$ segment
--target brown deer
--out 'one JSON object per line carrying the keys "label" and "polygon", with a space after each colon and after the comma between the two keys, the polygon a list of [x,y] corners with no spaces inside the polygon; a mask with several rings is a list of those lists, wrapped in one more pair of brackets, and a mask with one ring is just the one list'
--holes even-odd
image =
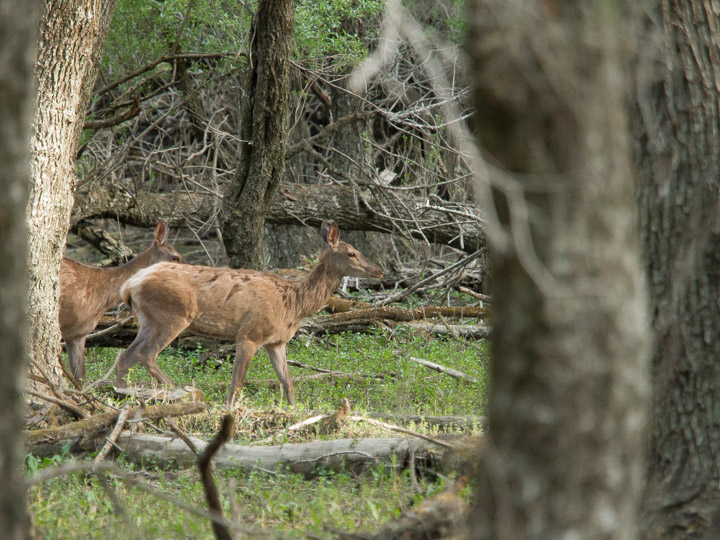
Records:
{"label": "brown deer", "polygon": [[232,407],[237,392],[242,389],[250,362],[259,347],[264,346],[289,402],[294,404],[294,390],[286,359],[286,344],[294,335],[303,319],[320,309],[328,300],[344,276],[382,278],[382,269],[370,261],[349,244],[340,241],[337,224],[322,223],[321,235],[326,246],[317,265],[307,277],[297,280],[288,280],[270,272],[161,263],[143,270],[128,280],[121,288],[121,297],[132,309],[138,321],[138,336],[118,360],[117,375],[119,383],[124,383],[129,369],[139,362],[162,384],[173,384],[156,364],[157,355],[185,329],[199,335],[235,341],[237,346],[232,378],[227,404]]}
{"label": "brown deer", "polygon": [[86,336],[94,329],[105,311],[120,303],[120,286],[139,270],[162,261],[182,262],[182,258],[172,245],[166,242],[169,231],[164,222],[158,221],[154,237],[154,243],[136,257],[122,266],[109,268],[100,268],[91,266],[66,258],[61,260],[60,271],[59,322],[62,336],[66,343],[67,352],[73,376],[79,380],[84,380],[86,375],[84,357]]}

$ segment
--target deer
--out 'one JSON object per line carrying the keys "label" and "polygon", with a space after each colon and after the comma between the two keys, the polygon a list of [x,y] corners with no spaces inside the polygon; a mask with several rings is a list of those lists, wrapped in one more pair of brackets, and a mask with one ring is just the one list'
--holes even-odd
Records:
{"label": "deer", "polygon": [[303,278],[292,280],[283,278],[271,272],[253,270],[181,265],[169,262],[153,265],[132,276],[121,288],[121,298],[132,309],[138,322],[138,330],[135,341],[119,356],[117,370],[118,385],[124,385],[130,368],[140,362],[159,383],[172,385],[171,381],[159,368],[156,361],[158,354],[184,330],[206,337],[235,341],[236,350],[227,406],[232,408],[237,394],[242,390],[251,360],[260,347],[264,347],[289,403],[295,404],[294,388],[287,364],[286,345],[295,334],[302,320],[323,307],[340,284],[344,276],[380,279],[383,274],[382,268],[369,260],[350,244],[340,241],[338,225],[322,222],[320,234],[325,247],[312,271]]}
{"label": "deer", "polygon": [[87,265],[68,258],[63,258],[60,265],[59,286],[59,323],[62,337],[65,341],[72,374],[79,381],[83,381],[86,376],[84,353],[86,337],[97,325],[103,314],[110,308],[120,303],[120,289],[122,284],[138,271],[149,266],[162,261],[182,262],[182,257],[167,240],[169,229],[163,221],[159,220],[155,229],[153,244],[127,263],[118,267],[102,268]]}

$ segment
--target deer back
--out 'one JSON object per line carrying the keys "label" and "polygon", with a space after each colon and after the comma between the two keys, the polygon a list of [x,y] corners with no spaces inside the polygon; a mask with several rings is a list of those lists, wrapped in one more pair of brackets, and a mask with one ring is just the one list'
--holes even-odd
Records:
{"label": "deer back", "polygon": [[167,240],[168,227],[160,220],[155,230],[154,243],[135,258],[124,265],[110,268],[101,268],[88,265],[66,258],[62,259],[60,269],[59,319],[62,335],[67,339],[86,335],[96,326],[99,319],[106,310],[120,302],[119,290],[123,282],[139,270],[160,261],[182,261],[181,256]]}

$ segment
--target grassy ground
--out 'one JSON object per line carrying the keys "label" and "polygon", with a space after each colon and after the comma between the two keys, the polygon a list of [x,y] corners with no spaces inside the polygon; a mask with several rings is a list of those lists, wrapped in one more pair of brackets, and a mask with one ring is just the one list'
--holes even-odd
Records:
{"label": "grassy ground", "polygon": [[[283,413],[287,410],[267,356],[261,350],[251,364],[241,406],[244,413],[233,442],[241,445],[262,438],[296,419],[308,416],[311,410],[335,411],[343,397],[349,398],[353,410],[426,415],[482,415],[485,400],[487,352],[483,343],[449,339],[419,338],[403,330],[370,335],[346,334],[311,340],[293,340],[288,346],[288,358],[313,366],[356,374],[383,374],[384,379],[305,379],[314,373],[302,368],[290,368],[296,383],[297,404],[290,416]],[[332,530],[371,530],[403,512],[423,498],[444,488],[444,478],[429,471],[415,483],[409,472],[390,466],[380,465],[359,475],[321,470],[312,480],[290,473],[269,474],[257,471],[221,471],[219,481],[226,514],[230,514],[232,500],[237,504],[241,524],[262,537],[329,537]],[[212,538],[208,520],[166,500],[131,486],[121,478],[110,477],[105,486],[96,475],[77,473],[72,476],[50,480],[31,489],[30,502],[41,538],[95,538],[118,537],[147,538]],[[169,348],[160,356],[159,365],[177,384],[194,385],[205,393],[211,412],[181,421],[185,430],[208,440],[216,429],[232,368],[232,359],[212,357],[201,350],[179,352]],[[205,508],[202,491],[195,470],[162,470],[150,466],[139,470],[120,461],[122,468],[143,483],[192,507]],[[117,351],[105,349],[88,350],[88,379],[98,378],[110,368]],[[461,382],[408,361],[410,355],[460,370],[477,379],[478,383]],[[390,436],[389,432],[365,425],[349,425],[332,437]],[[63,455],[41,461],[31,457],[28,461],[28,475],[69,458]],[[139,383],[151,384],[143,368],[133,369],[130,376]],[[311,430],[299,438],[307,440],[319,437]],[[411,426],[417,431],[432,432],[425,424]]]}

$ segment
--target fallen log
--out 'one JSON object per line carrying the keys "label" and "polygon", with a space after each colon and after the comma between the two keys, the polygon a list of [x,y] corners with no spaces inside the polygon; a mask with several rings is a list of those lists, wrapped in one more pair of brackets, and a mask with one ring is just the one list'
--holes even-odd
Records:
{"label": "fallen log", "polygon": [[[403,438],[366,438],[317,441],[303,444],[285,444],[277,446],[248,446],[226,445],[214,456],[215,464],[221,468],[244,468],[271,471],[288,468],[294,472],[311,476],[318,466],[338,470],[357,470],[367,465],[379,462],[407,464],[413,451],[416,461],[423,461],[428,465],[442,462],[453,452],[423,440]],[[125,458],[133,462],[151,461],[156,464],[171,463],[184,467],[191,467],[195,461],[195,456],[182,441],[173,438],[151,435],[122,433],[117,444],[123,449]],[[207,443],[199,439],[191,438],[198,449],[204,449]],[[456,437],[450,440],[462,440]]]}
{"label": "fallen log", "polygon": [[[116,422],[122,411],[103,413],[75,422],[52,428],[25,431],[25,439],[28,445],[32,446],[38,444],[70,440],[81,436],[86,437],[92,436]],[[167,417],[172,417],[203,412],[206,408],[206,403],[174,403],[153,406],[145,408],[137,407],[130,409],[129,416],[133,417],[138,413],[144,419],[152,420]]]}
{"label": "fallen log", "polygon": [[[439,317],[445,319],[468,318],[485,318],[490,312],[489,308],[472,306],[448,306],[407,309],[386,306],[377,308],[349,310],[356,306],[364,307],[369,304],[346,301],[337,297],[333,297],[326,308],[335,312],[331,315],[311,317],[301,323],[299,332],[312,335],[322,335],[326,333],[365,332],[383,325],[394,329],[401,323],[412,329],[435,336],[453,336],[471,339],[486,339],[491,331],[487,325],[470,324],[432,323],[427,321],[428,318]],[[87,340],[87,346],[126,348],[134,339],[137,332],[137,326],[134,319],[121,326],[119,320],[113,317],[103,317],[98,325],[97,329]],[[180,337],[180,347],[195,349],[198,343],[204,348],[216,350],[220,341],[184,333]],[[118,324],[116,329],[108,334],[104,330]]]}
{"label": "fallen log", "polygon": [[[294,184],[282,182],[270,202],[266,219],[268,223],[319,227],[322,220],[333,218],[341,229],[399,233],[407,234],[425,241],[453,246],[469,254],[484,248],[486,241],[481,218],[473,205],[435,200],[431,205],[427,199],[405,194],[378,192],[371,188],[337,184]],[[152,228],[160,216],[167,216],[170,227],[183,228],[189,222],[209,222],[218,206],[217,196],[206,190],[190,193],[181,189],[163,193],[128,179],[107,179],[102,182],[79,182],[74,194],[75,200],[71,220],[72,227],[83,219],[111,218],[127,224]]]}

